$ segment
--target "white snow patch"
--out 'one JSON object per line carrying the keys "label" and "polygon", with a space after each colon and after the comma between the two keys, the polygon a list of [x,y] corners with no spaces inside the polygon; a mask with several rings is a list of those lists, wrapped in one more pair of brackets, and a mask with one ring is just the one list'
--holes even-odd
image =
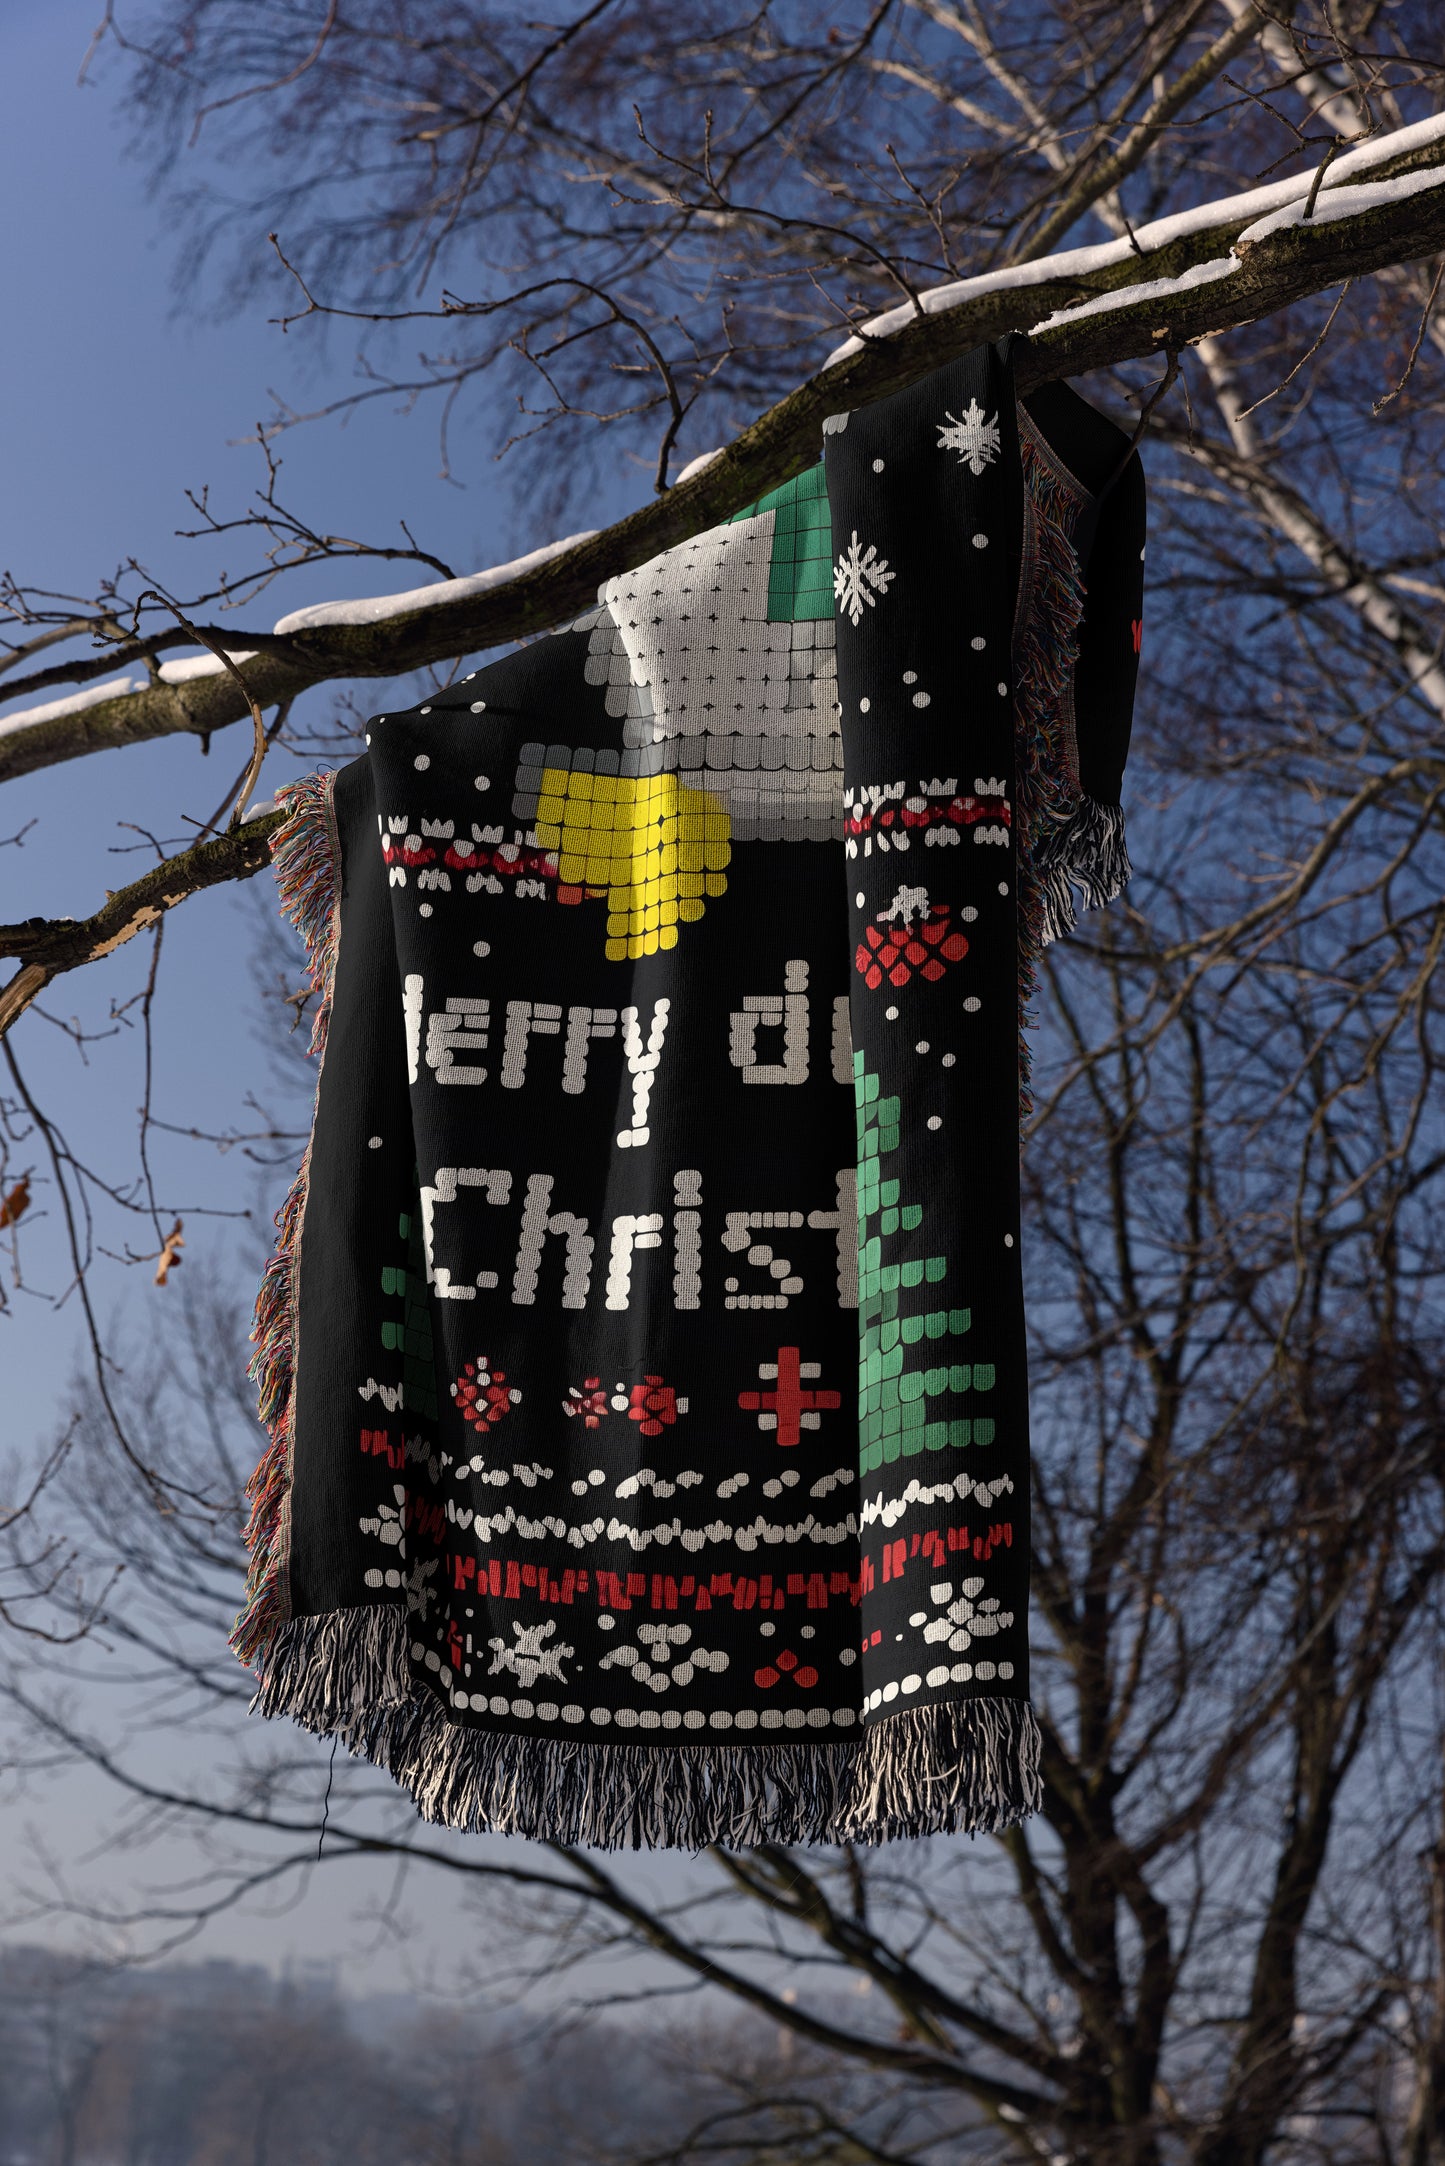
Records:
{"label": "white snow patch", "polygon": [[[1325,176],[1324,187],[1334,186],[1385,161],[1429,146],[1445,137],[1445,112],[1427,118],[1357,147],[1333,161]],[[1302,192],[1308,194],[1307,185]]]}
{"label": "white snow patch", "polygon": [[676,476],[674,485],[678,485],[695,477],[723,455],[724,447],[717,447],[695,457],[686,464]]}
{"label": "white snow patch", "polygon": [[[918,298],[923,313],[937,314],[996,292],[1027,288],[1056,278],[1092,273],[1129,260],[1138,249],[1147,253],[1190,235],[1243,218],[1262,221],[1274,212],[1307,199],[1315,178],[1310,172],[1175,213],[1136,228],[1133,242],[1128,236],[1068,250],[1027,263],[924,290]],[[1337,158],[1324,175],[1315,217],[1326,195],[1341,188],[1344,182],[1382,162],[1445,139],[1444,113],[1381,137]],[[918,314],[912,303],[903,303],[871,319],[825,358],[824,369],[907,327]],[[1401,176],[1401,181],[1426,185],[1419,175]],[[1385,182],[1379,188],[1400,186],[1398,182]]]}
{"label": "white snow patch", "polygon": [[[181,683],[222,673],[225,666],[216,655],[209,651],[199,655],[181,657],[160,664],[160,677],[168,683]],[[255,650],[227,650],[231,662],[239,666],[254,658]]]}
{"label": "white snow patch", "polygon": [[127,676],[105,680],[53,701],[0,716],[0,735],[9,734],[122,697],[143,687],[145,680]]}
{"label": "white snow patch", "polygon": [[597,530],[583,530],[500,565],[466,576],[407,591],[368,598],[317,604],[292,612],[274,624],[274,632],[279,635],[334,626],[369,625],[480,595],[500,588],[593,538]]}
{"label": "white snow patch", "polygon": [[1230,275],[1239,268],[1237,258],[1229,256],[1197,265],[1177,278],[1149,281],[1116,289],[1074,307],[1058,311],[1031,327],[1031,335],[1089,316],[1128,306],[1150,299],[1163,299]]}
{"label": "white snow patch", "polygon": [[1329,189],[1322,187],[1309,222],[1303,219],[1304,202],[1290,205],[1256,222],[1242,234],[1234,246],[1258,242],[1277,232],[1306,223],[1323,224],[1393,202],[1402,201],[1428,189],[1445,186],[1445,169],[1431,168],[1360,186]]}

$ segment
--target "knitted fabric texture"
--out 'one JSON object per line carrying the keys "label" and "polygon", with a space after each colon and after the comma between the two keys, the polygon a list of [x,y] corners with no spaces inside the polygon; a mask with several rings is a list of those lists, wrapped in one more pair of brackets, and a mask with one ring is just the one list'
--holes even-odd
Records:
{"label": "knitted fabric texture", "polygon": [[[1088,610],[1080,534],[1098,502],[1016,400],[1005,347],[980,349],[905,393],[827,424],[822,462],[721,525],[604,584],[594,611],[404,712],[374,717],[362,759],[290,787],[275,853],[283,904],[306,939],[318,1000],[316,1121],[257,1306],[255,1371],[271,1442],[252,1483],[251,1582],[232,1645],[260,1679],[255,1701],[385,1767],[434,1822],[598,1846],[843,1842],[1006,1827],[1039,1804],[1039,1732],[1028,1699],[1028,1435],[1019,1210],[1020,1001],[1037,948],[1128,877],[1118,807],[1085,793],[1090,722],[1073,698]],[[1128,683],[1097,727],[1127,733]],[[1131,637],[1117,606],[1095,640]]]}

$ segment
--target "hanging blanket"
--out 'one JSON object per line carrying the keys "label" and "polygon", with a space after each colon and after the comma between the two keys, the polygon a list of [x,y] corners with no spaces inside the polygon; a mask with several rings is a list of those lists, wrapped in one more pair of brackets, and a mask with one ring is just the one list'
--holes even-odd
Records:
{"label": "hanging blanket", "polygon": [[1028,1443],[1019,1211],[1020,991],[1038,946],[1128,877],[1117,801],[1138,641],[1143,488],[1121,433],[1059,386],[1018,409],[1006,350],[986,348],[893,398],[828,423],[821,463],[720,526],[606,582],[594,611],[404,711],[373,718],[362,759],[291,787],[275,853],[284,902],[310,945],[324,1052],[313,1135],[258,1304],[256,1369],[272,1443],[255,1478],[250,1593],[233,1645],[260,1676],[256,1701],[386,1767],[432,1821],[598,1845],[855,1841],[1007,1826],[1039,1803],[1039,1734],[1028,1702]]}

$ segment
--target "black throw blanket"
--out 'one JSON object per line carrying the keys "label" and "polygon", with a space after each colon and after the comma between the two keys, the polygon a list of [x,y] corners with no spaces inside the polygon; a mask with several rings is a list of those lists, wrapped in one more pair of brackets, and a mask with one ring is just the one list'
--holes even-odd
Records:
{"label": "black throw blanket", "polygon": [[1143,484],[1121,433],[1058,385],[1017,407],[1006,349],[983,348],[898,396],[828,423],[822,462],[724,524],[605,584],[596,610],[405,711],[376,716],[357,762],[292,786],[275,854],[285,904],[306,937],[320,999],[316,1124],[258,1303],[256,1368],[272,1442],[255,1478],[250,1592],[233,1644],[260,1677],[256,1701],[388,1768],[432,1821],[598,1845],[851,1841],[1005,1827],[1039,1803],[1039,1735],[1028,1697],[1028,1434],[1019,1212],[1020,1006],[1037,949],[1128,878],[1118,800],[1139,641]]}

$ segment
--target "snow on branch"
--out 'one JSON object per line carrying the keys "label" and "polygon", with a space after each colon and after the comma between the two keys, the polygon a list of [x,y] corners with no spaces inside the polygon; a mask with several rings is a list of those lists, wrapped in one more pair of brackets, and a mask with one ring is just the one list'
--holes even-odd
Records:
{"label": "snow on branch", "polygon": [[491,593],[592,539],[598,530],[587,529],[539,548],[509,562],[468,575],[397,593],[359,600],[345,600],[308,606],[282,617],[274,626],[275,635],[332,627],[373,626],[425,610]]}
{"label": "snow on branch", "polygon": [[[919,312],[935,316],[988,297],[1025,291],[1067,277],[1082,278],[1136,265],[1141,258],[1186,242],[1243,231],[1250,239],[1299,220],[1314,188],[1314,175],[1306,173],[1162,217],[1127,235],[922,290],[916,307],[905,302],[867,321],[827,357],[825,370],[861,351],[868,343],[897,334],[915,323]],[[1445,113],[1388,134],[1334,159],[1324,176],[1313,214],[1318,219],[1352,213],[1324,204],[1325,191],[1336,192],[1342,183],[1383,165],[1435,149],[1445,152],[1445,118]],[[1427,170],[1387,184],[1405,194],[1437,182],[1438,176]],[[1356,198],[1361,191],[1347,190],[1343,193]]]}
{"label": "snow on branch", "polygon": [[[1325,172],[1256,188],[1156,221],[1128,239],[1072,250],[926,292],[917,306],[873,319],[814,376],[749,426],[731,445],[692,464],[673,487],[604,532],[572,536],[490,570],[387,596],[315,605],[285,615],[264,648],[244,661],[247,689],[262,706],[272,706],[326,680],[394,677],[546,631],[593,605],[600,583],[732,514],[816,460],[826,417],[904,388],[967,349],[1011,331],[1028,331],[1014,358],[1019,388],[1148,356],[1259,319],[1350,278],[1445,253],[1445,114],[1383,136],[1335,159]],[[0,780],[98,750],[172,733],[208,734],[248,713],[239,687],[211,656],[164,664],[151,681],[121,679],[0,718]]]}

